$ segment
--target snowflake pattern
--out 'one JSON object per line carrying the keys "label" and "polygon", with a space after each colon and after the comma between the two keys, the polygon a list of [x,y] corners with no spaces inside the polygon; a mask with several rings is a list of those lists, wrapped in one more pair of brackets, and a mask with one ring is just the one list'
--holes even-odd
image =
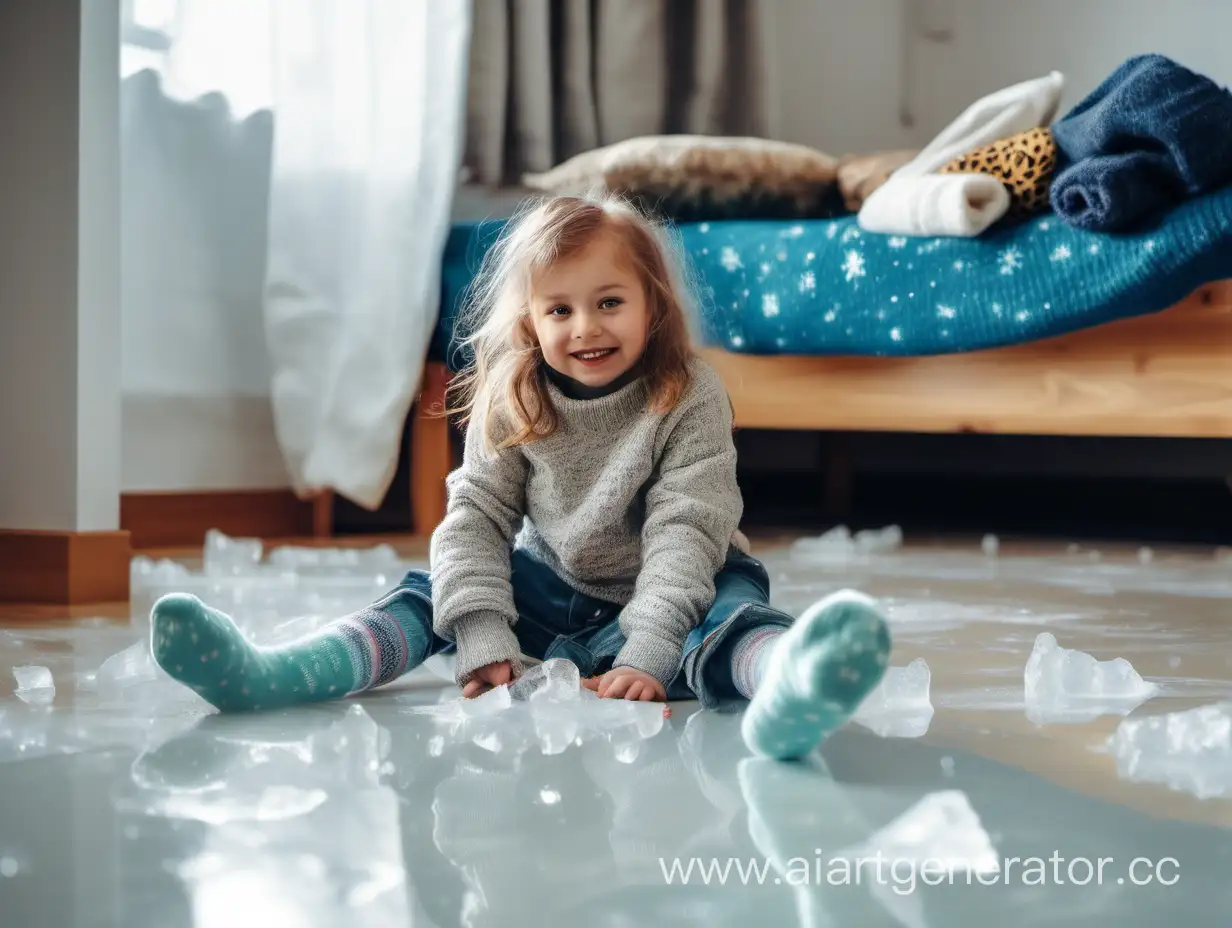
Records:
{"label": "snowflake pattern", "polygon": [[847,282],[851,283],[856,281],[866,275],[864,258],[862,254],[853,249],[846,252],[843,268]]}
{"label": "snowflake pattern", "polygon": [[698,262],[699,284],[709,283],[715,291],[712,300],[702,299],[710,288],[696,287],[699,307],[716,312],[702,323],[708,337],[734,351],[765,351],[777,354],[784,339],[786,351],[827,353],[830,349],[874,354],[880,351],[978,350],[989,338],[1039,336],[1067,332],[1094,276],[1117,273],[1121,261],[1153,263],[1175,249],[1188,255],[1194,235],[1176,244],[1171,232],[1152,232],[1132,237],[1096,236],[1072,229],[1056,216],[1037,216],[1020,230],[975,242],[947,236],[920,238],[905,234],[875,235],[849,220],[767,222],[752,228],[746,223],[712,222],[681,226],[689,254]]}
{"label": "snowflake pattern", "polygon": [[1016,248],[1011,247],[1002,252],[998,259],[1001,274],[1006,276],[1011,275],[1023,266],[1023,257],[1021,252]]}
{"label": "snowflake pattern", "polygon": [[727,271],[732,272],[743,267],[739,254],[732,246],[723,246],[720,255],[720,263]]}

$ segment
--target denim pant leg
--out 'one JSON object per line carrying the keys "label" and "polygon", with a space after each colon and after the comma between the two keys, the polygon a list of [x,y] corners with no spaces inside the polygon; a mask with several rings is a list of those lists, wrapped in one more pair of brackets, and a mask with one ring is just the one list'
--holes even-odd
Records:
{"label": "denim pant leg", "polygon": [[[745,702],[732,681],[730,661],[725,659],[719,646],[753,627],[768,625],[785,628],[792,624],[793,618],[769,605],[769,577],[761,563],[733,546],[729,550],[726,562],[715,578],[716,597],[703,620],[686,638],[680,669],[667,688],[667,698],[673,701],[697,698],[705,708],[722,708],[741,705]],[[616,618],[583,641],[585,653],[599,670],[608,667],[626,641]]]}
{"label": "denim pant leg", "polygon": [[[395,588],[377,603],[387,603],[396,598],[404,598],[416,617],[420,620],[427,644],[421,656],[411,652],[408,656],[407,673],[431,656],[440,653],[451,653],[455,648],[454,643],[436,634],[433,628],[433,614],[431,580],[429,572],[421,570],[410,570]],[[411,637],[408,632],[407,637],[409,646]]]}
{"label": "denim pant leg", "polygon": [[716,709],[738,708],[747,701],[733,683],[730,649],[737,637],[757,627],[771,626],[786,629],[795,621],[791,616],[769,605],[769,577],[763,565],[753,557],[733,547],[723,568],[716,578],[716,597],[702,623],[690,635],[685,647],[685,659],[682,675],[689,688],[704,707]]}
{"label": "denim pant leg", "polygon": [[574,663],[583,677],[593,676],[600,660],[586,645],[596,629],[609,624],[621,610],[619,605],[597,599],[575,590],[549,567],[523,549],[513,551],[511,559],[511,577],[518,620],[514,629],[524,655],[541,660],[564,658]]}

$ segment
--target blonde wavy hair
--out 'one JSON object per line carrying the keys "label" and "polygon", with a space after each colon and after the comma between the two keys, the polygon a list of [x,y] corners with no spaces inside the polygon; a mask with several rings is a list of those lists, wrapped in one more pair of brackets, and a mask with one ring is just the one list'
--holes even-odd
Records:
{"label": "blonde wavy hair", "polygon": [[508,224],[486,256],[469,290],[460,319],[461,343],[470,348],[473,360],[449,385],[448,411],[482,430],[483,447],[488,451],[531,443],[552,435],[560,425],[547,390],[544,359],[530,315],[531,282],[536,275],[581,251],[601,233],[617,235],[626,258],[642,280],[650,317],[647,345],[639,362],[649,395],[649,406],[656,414],[670,412],[689,386],[689,362],[694,354],[689,322],[692,305],[679,250],[664,227],[619,198],[559,196],[529,202]]}

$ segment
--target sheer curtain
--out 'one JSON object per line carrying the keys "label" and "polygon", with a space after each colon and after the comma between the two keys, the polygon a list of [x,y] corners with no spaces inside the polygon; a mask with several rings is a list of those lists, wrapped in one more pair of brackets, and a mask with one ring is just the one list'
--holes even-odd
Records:
{"label": "sheer curtain", "polygon": [[293,486],[301,495],[330,488],[366,508],[380,505],[396,466],[404,422],[418,385],[438,309],[440,259],[461,163],[471,8],[467,0],[126,0],[123,67],[129,74],[147,68],[160,74],[163,94],[182,101],[221,93],[237,122],[268,109],[273,122],[262,312],[276,437]]}

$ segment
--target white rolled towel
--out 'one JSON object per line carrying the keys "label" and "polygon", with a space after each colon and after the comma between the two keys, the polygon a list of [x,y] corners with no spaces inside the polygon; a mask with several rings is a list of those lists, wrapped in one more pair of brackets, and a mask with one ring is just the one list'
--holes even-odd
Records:
{"label": "white rolled towel", "polygon": [[867,231],[893,235],[928,236],[978,236],[1005,215],[1011,203],[1010,194],[1000,180],[989,175],[952,175],[926,174],[921,176],[892,177],[867,200],[859,215],[859,225]]}
{"label": "white rolled towel", "polygon": [[1007,87],[976,101],[929,143],[913,160],[897,170],[886,183],[869,195],[858,216],[860,226],[868,231],[902,235],[931,236],[978,236],[1007,213],[1011,199],[1001,182],[987,175],[937,175],[937,171],[955,158],[999,140],[1052,122],[1058,111],[1065,82],[1062,73],[1054,71],[1048,75]]}

